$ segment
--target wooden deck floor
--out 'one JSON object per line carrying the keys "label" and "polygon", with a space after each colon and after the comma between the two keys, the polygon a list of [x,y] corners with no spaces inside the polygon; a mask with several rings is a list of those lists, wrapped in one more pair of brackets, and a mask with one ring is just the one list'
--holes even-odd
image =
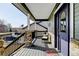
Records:
{"label": "wooden deck floor", "polygon": [[[43,42],[41,39],[37,39],[34,44],[34,46],[29,47],[25,47],[21,48],[18,52],[13,54],[13,56],[49,56],[47,55],[51,56],[49,55],[54,56],[58,56],[58,54],[56,50],[54,49],[52,49],[48,48],[46,44],[44,43]],[[50,53],[48,52],[51,51]],[[52,52],[52,53],[51,54],[51,52]]]}

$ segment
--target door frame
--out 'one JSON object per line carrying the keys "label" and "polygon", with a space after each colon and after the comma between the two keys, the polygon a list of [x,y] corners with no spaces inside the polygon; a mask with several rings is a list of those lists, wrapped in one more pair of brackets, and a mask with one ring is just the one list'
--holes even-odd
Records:
{"label": "door frame", "polygon": [[57,41],[59,38],[57,40],[57,22],[56,18],[57,12],[58,14],[61,10],[61,8],[62,10],[65,5],[68,5],[68,57],[70,54],[70,4],[69,3],[65,3],[61,5],[61,7],[60,5],[58,9],[54,14],[54,34],[55,36],[54,41],[55,39],[54,43],[55,41],[54,47],[57,48],[57,43],[58,45]]}

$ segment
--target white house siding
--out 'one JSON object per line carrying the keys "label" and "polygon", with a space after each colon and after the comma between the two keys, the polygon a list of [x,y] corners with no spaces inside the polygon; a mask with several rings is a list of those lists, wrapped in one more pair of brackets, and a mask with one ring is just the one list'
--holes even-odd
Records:
{"label": "white house siding", "polygon": [[53,14],[49,21],[50,24],[48,32],[49,32],[51,36],[51,40],[52,44],[48,44],[49,47],[54,48],[54,16]]}
{"label": "white house siding", "polygon": [[75,4],[75,38],[78,39],[79,39],[79,3]]}
{"label": "white house siding", "polygon": [[53,21],[52,17],[50,21],[42,21],[40,24],[47,28],[48,28],[48,32],[49,32],[53,33],[54,31],[54,19]]}
{"label": "white house siding", "polygon": [[52,14],[52,17],[49,22],[50,22],[49,32],[53,33],[54,35],[54,16]]}

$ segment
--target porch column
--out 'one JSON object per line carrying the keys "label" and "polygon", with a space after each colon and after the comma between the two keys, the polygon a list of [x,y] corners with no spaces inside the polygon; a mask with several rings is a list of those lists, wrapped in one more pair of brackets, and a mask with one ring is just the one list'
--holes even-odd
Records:
{"label": "porch column", "polygon": [[28,13],[27,18],[27,22],[28,30],[30,30],[30,15]]}
{"label": "porch column", "polygon": [[74,38],[73,37],[73,3],[70,3],[70,39]]}

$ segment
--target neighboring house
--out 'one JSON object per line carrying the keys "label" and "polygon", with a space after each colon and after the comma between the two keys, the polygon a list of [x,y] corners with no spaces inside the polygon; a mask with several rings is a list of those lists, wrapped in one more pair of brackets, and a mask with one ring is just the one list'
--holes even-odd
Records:
{"label": "neighboring house", "polygon": [[19,32],[19,33],[23,32],[22,28],[12,28],[12,32]]}
{"label": "neighboring house", "polygon": [[4,20],[1,20],[0,18],[0,33],[3,32],[9,32],[10,27],[7,23],[6,26]]}
{"label": "neighboring house", "polygon": [[[35,30],[40,31],[47,31],[47,28],[45,28],[41,25],[37,23],[36,24],[36,30],[35,27],[35,23],[31,23],[33,24],[30,24],[30,30],[33,31]],[[27,31],[28,30],[28,26],[24,27],[23,29]]]}
{"label": "neighboring house", "polygon": [[3,32],[7,32],[8,30],[7,26],[6,25],[2,25],[1,23],[0,28],[0,33]]}

